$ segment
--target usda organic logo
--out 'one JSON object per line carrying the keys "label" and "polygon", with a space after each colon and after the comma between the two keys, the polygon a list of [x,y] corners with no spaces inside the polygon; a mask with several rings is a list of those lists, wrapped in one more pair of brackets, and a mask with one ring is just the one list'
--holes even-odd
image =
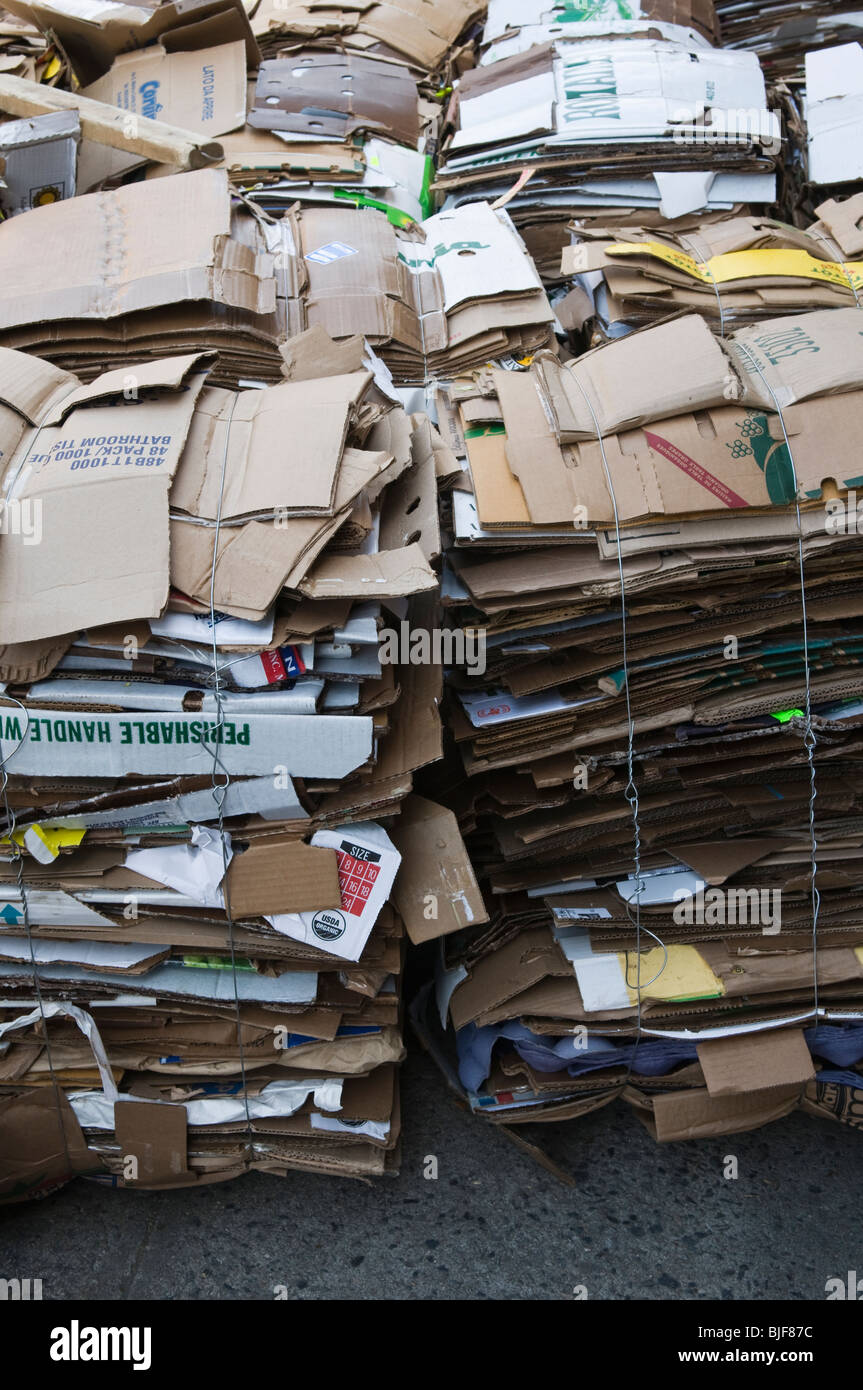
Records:
{"label": "usda organic logo", "polygon": [[312,930],[319,939],[327,941],[332,941],[341,937],[345,933],[347,923],[344,916],[340,911],[331,910],[317,912],[312,921]]}

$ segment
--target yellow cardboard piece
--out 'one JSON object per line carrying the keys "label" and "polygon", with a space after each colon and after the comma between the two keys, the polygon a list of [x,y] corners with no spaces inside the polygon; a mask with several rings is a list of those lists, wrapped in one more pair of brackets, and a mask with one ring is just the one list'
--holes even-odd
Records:
{"label": "yellow cardboard piece", "polygon": [[854,289],[863,288],[863,261],[838,263],[820,260],[801,249],[753,249],[720,254],[701,262],[682,252],[657,242],[615,243],[606,248],[608,255],[617,257],[652,256],[665,262],[684,273],[706,284],[719,284],[737,280],[768,277],[820,280]]}
{"label": "yellow cardboard piece", "polygon": [[[19,847],[27,849],[39,862],[48,863],[57,858],[62,849],[78,847],[86,834],[86,828],[46,828],[38,824],[34,824],[24,829],[16,830],[12,838]],[[11,843],[9,836],[4,836],[0,841],[0,845],[7,846]]]}
{"label": "yellow cardboard piece", "polygon": [[631,1002],[637,1002],[636,984],[640,978],[642,999],[647,998],[670,1001],[722,996],[725,992],[725,985],[714,973],[694,946],[675,943],[665,948],[657,947],[641,954],[640,977],[638,967],[638,954],[633,951],[617,954]]}

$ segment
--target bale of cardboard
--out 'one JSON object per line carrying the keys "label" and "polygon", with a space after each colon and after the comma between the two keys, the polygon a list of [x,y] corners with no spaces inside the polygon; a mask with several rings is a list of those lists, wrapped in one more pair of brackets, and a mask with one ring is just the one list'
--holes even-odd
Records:
{"label": "bale of cardboard", "polygon": [[606,222],[636,214],[659,223],[772,203],[776,196],[776,166],[782,151],[780,122],[772,113],[756,55],[717,50],[717,23],[712,4],[660,0],[636,5],[552,6],[538,0],[525,5],[506,0],[491,0],[476,66],[454,79],[454,90],[443,124],[442,156],[435,186],[446,195],[445,208],[477,199],[504,201],[548,285],[560,280],[560,257],[569,220],[605,214]]}
{"label": "bale of cardboard", "polygon": [[566,275],[568,293],[557,307],[558,316],[573,311],[566,324],[582,343],[595,344],[657,322],[673,314],[695,310],[722,333],[783,314],[805,313],[817,308],[854,306],[863,286],[863,264],[857,254],[845,254],[837,237],[821,222],[813,222],[805,231],[773,218],[748,215],[687,225],[685,229],[630,226],[607,227],[572,224],[572,244],[563,251],[561,271]]}
{"label": "bale of cardboard", "polygon": [[423,944],[439,964],[414,1006],[415,1025],[471,1108],[498,1123],[573,1118],[622,1096],[661,1141],[751,1129],[797,1108],[854,1124],[863,1087],[863,921],[858,880],[863,578],[856,501],[862,397],[859,170],[847,148],[860,88],[859,18],[819,0],[801,21],[786,4],[719,3],[724,49],[712,0],[550,5],[546,0],[397,0],[346,7],[225,0],[82,8],[78,0],[3,0],[0,73],[0,1200],[43,1195],[76,1173],[128,1188],[197,1185],[257,1169],[376,1176],[398,1169],[405,950]]}
{"label": "bale of cardboard", "polygon": [[[235,392],[210,384],[211,354],[194,353],[106,373],[87,384],[39,358],[1,349],[5,510],[10,526],[0,549],[0,725],[6,850],[0,868],[0,1107],[5,1135],[0,1193],[8,1201],[42,1194],[73,1172],[132,1187],[192,1185],[259,1169],[279,1174],[298,1168],[357,1177],[398,1169],[402,972],[405,935],[436,931],[423,909],[431,891],[444,921],[483,909],[452,812],[412,794],[413,773],[440,755],[440,668],[378,659],[399,620],[420,631],[432,625],[440,543],[435,490],[448,453],[425,415],[406,413],[362,338],[341,345],[312,330],[275,387]],[[413,827],[447,837],[444,861]]]}
{"label": "bale of cardboard", "polygon": [[468,469],[452,493],[453,544],[446,559],[441,596],[466,651],[484,634],[483,669],[454,668],[448,678],[448,722],[467,776],[451,793],[490,918],[443,938],[436,980],[417,1005],[417,1024],[475,1110],[501,1123],[568,1118],[624,1097],[662,1141],[738,1131],[777,1119],[799,1105],[849,1120],[863,1070],[863,925],[856,858],[863,691],[859,629],[863,583],[856,503],[860,469],[854,446],[863,402],[863,341],[858,308],[821,310],[756,322],[720,338],[694,313],[637,331],[567,362],[541,354],[526,371],[489,370],[455,380],[447,394]]}
{"label": "bale of cardboard", "polygon": [[274,220],[232,194],[226,170],[203,169],[51,204],[10,220],[0,241],[0,276],[13,288],[0,304],[0,344],[38,354],[87,379],[110,367],[118,368],[180,350],[219,350],[213,379],[227,386],[280,380],[280,348],[305,330],[321,328],[338,341],[362,335],[376,348],[397,380],[416,383],[506,355],[523,357],[553,343],[553,314],[535,268],[506,213],[484,203],[433,215],[407,229],[397,229],[381,210],[344,207],[299,207]]}

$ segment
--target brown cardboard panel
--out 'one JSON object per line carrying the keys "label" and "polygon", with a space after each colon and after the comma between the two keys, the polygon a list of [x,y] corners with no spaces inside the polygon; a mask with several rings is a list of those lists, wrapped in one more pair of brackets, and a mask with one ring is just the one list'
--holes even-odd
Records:
{"label": "brown cardboard panel", "polygon": [[[43,524],[40,544],[30,544],[25,534],[8,534],[0,551],[0,641],[11,643],[58,636],[83,627],[158,616],[168,599],[168,491],[183,450],[196,400],[204,382],[199,357],[191,356],[148,365],[142,372],[148,389],[133,401],[124,400],[120,373],[109,372],[90,386],[68,393],[62,408],[62,422],[46,424],[38,430],[39,464],[20,477],[15,495],[39,506]],[[159,459],[157,468],[141,469],[134,464],[142,458]],[[116,471],[98,466],[107,459],[124,464]],[[35,436],[22,447],[32,452]]]}
{"label": "brown cardboard panel", "polygon": [[[100,320],[191,300],[209,299],[258,314],[274,312],[276,283],[269,263],[258,265],[255,251],[233,239],[227,176],[225,170],[205,169],[169,178],[131,184],[110,193],[89,194],[31,210],[27,217],[13,218],[6,222],[0,252],[0,278],[16,292],[4,297],[0,315],[0,329],[49,320],[56,325],[70,319]],[[118,241],[115,230],[118,224],[137,231]]]}
{"label": "brown cardboard panel", "polygon": [[89,1150],[77,1119],[62,1090],[51,1086],[42,1090],[0,1099],[0,1202],[28,1200],[47,1195],[77,1174],[103,1171],[100,1159]]}
{"label": "brown cardboard panel", "polygon": [[232,913],[240,915],[260,915],[298,912],[341,907],[338,877],[338,861],[334,850],[309,846],[301,841],[281,843],[254,843],[244,852],[233,857],[228,874],[228,889]]}
{"label": "brown cardboard panel", "polygon": [[720,884],[732,875],[782,848],[776,840],[766,837],[758,839],[736,839],[729,841],[709,840],[698,844],[676,843],[673,852],[680,860],[691,868],[710,884]]}
{"label": "brown cardboard panel", "polygon": [[803,1030],[795,1028],[742,1033],[722,1038],[708,1039],[697,1045],[698,1058],[703,1070],[710,1097],[745,1094],[783,1086],[803,1085],[814,1078],[815,1072],[811,1055],[805,1041]]}
{"label": "brown cardboard panel", "polygon": [[[573,982],[571,968],[547,928],[526,931],[479,961],[473,966],[467,979],[457,986],[451,998],[450,1012],[454,1027],[459,1028],[510,1000],[527,992],[551,975],[569,976]],[[507,1017],[516,1016],[508,1012]]]}
{"label": "brown cardboard panel", "polygon": [[398,549],[366,555],[323,557],[299,585],[300,593],[313,598],[332,598],[347,597],[359,599],[399,597],[435,589],[438,581],[419,544],[415,542]]}
{"label": "brown cardboard panel", "polygon": [[416,944],[489,920],[454,814],[446,808],[415,794],[407,799],[391,836],[403,857],[394,886],[393,896],[410,938]]}
{"label": "brown cardboard panel", "polygon": [[349,53],[328,53],[301,49],[287,57],[264,62],[259,69],[253,109],[248,124],[257,129],[293,131],[341,141],[362,130],[386,134],[399,143],[415,148],[419,134],[416,84],[405,67]]}
{"label": "brown cardboard panel", "polygon": [[652,1101],[656,1139],[660,1142],[683,1141],[737,1133],[759,1128],[791,1113],[799,1103],[803,1087],[796,1084],[767,1091],[736,1095],[711,1096],[705,1088],[657,1096]]}
{"label": "brown cardboard panel", "polygon": [[235,42],[192,52],[169,52],[157,45],[118,57],[106,75],[80,91],[82,95],[128,112],[150,117],[184,129],[216,137],[244,125],[246,113],[246,50],[243,42]]}
{"label": "brown cardboard panel", "polygon": [[434,453],[429,447],[424,453],[413,431],[411,437],[415,460],[412,467],[407,468],[398,479],[389,483],[382,498],[379,540],[381,552],[394,551],[410,544],[418,544],[430,564],[441,555],[441,543]]}
{"label": "brown cardboard panel", "polygon": [[484,527],[529,525],[532,519],[521,485],[511,469],[507,453],[507,440],[504,434],[477,434],[467,429],[465,441],[480,523]]}
{"label": "brown cardboard panel", "polygon": [[[220,500],[223,522],[282,508],[290,515],[330,514],[335,499],[337,475],[351,416],[371,381],[370,373],[362,372],[235,393],[210,388],[201,398],[190,433],[189,445],[172,488],[172,507],[197,517],[215,521]],[[289,437],[293,445],[287,454],[279,447]],[[222,469],[227,479],[222,489]]]}
{"label": "brown cardboard panel", "polygon": [[126,1178],[132,1186],[137,1181],[165,1184],[184,1181],[187,1176],[187,1130],[185,1106],[143,1101],[126,1101],[121,1099],[114,1104],[115,1133],[124,1161],[133,1157],[137,1162],[137,1173],[134,1179]]}

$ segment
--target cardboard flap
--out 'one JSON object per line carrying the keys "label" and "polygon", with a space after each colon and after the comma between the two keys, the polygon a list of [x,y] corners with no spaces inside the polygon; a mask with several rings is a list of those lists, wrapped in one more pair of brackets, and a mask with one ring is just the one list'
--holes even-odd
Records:
{"label": "cardboard flap", "polygon": [[415,147],[420,133],[416,85],[406,67],[358,55],[302,50],[287,57],[262,63],[255,91],[255,105],[248,118],[252,128],[290,131],[343,140],[359,129],[378,129],[404,145]]}
{"label": "cardboard flap", "polygon": [[573,413],[588,437],[605,434],[690,410],[727,403],[729,389],[734,389],[734,377],[728,359],[704,320],[697,315],[688,315],[614,341],[606,348],[599,348],[575,360],[561,376]]}
{"label": "cardboard flap", "polygon": [[711,884],[722,884],[730,875],[785,847],[774,838],[765,837],[758,839],[711,840],[693,844],[675,844],[669,851]]}
{"label": "cardboard flap", "polygon": [[0,402],[19,413],[30,425],[36,426],[47,404],[56,399],[62,399],[74,392],[79,383],[76,377],[37,357],[0,346]]}
{"label": "cardboard flap", "polygon": [[208,367],[215,359],[216,354],[212,352],[199,352],[110,370],[101,374],[89,383],[80,387],[54,405],[41,422],[45,425],[59,425],[76,407],[117,398],[137,401],[143,393],[158,389],[181,389],[188,375],[197,367]]}
{"label": "cardboard flap", "polygon": [[402,855],[402,862],[394,887],[394,899],[411,940],[415,944],[488,921],[488,916],[454,813],[448,809],[417,795],[413,795],[406,800],[391,837]]}
{"label": "cardboard flap", "polygon": [[[247,390],[236,396],[226,391],[211,391],[202,397],[190,430],[189,444],[179,468],[171,496],[172,508],[213,521],[220,512],[223,520],[271,512],[282,507],[290,514],[331,512],[342,455],[352,413],[371,381],[370,373],[363,371],[311,381],[287,382],[262,390]],[[227,449],[227,466],[224,487],[221,480]],[[291,440],[290,450],[283,450],[284,440]]]}
{"label": "cardboard flap", "polygon": [[491,1010],[521,995],[550,976],[561,975],[574,985],[571,966],[566,960],[550,931],[544,927],[522,931],[516,939],[508,941],[473,965],[467,978],[456,987],[450,1000],[450,1013],[454,1026],[459,1029]]}
{"label": "cardboard flap", "polygon": [[335,850],[310,846],[302,841],[290,843],[271,843],[253,842],[246,851],[233,857],[228,875],[228,887],[231,910],[236,915],[263,915],[269,913],[313,911],[341,907],[337,856]]}
{"label": "cardboard flap", "polygon": [[394,1066],[385,1065],[376,1068],[366,1076],[346,1078],[342,1092],[342,1105],[337,1117],[342,1120],[364,1121],[368,1120],[384,1122],[390,1119],[393,1109],[395,1094],[396,1070]]}
{"label": "cardboard flap", "polygon": [[437,577],[427,561],[419,544],[413,543],[402,548],[371,555],[343,556],[329,556],[321,560],[299,586],[301,593],[314,598],[346,597],[369,599],[404,596],[437,588]]}
{"label": "cardboard flap", "polygon": [[114,1107],[115,1134],[124,1162],[131,1158],[136,1159],[136,1173],[134,1178],[126,1180],[132,1185],[139,1183],[182,1181],[187,1173],[186,1111],[184,1106],[158,1102],[117,1100]]}
{"label": "cardboard flap", "polygon": [[46,1195],[76,1175],[101,1170],[101,1161],[88,1147],[77,1119],[63,1091],[52,1085],[42,1089],[0,1100],[0,1202],[26,1200]]}
{"label": "cardboard flap", "polygon": [[657,1141],[662,1142],[680,1141],[743,1132],[764,1126],[787,1115],[798,1106],[802,1088],[796,1084],[764,1092],[739,1095],[711,1096],[705,1088],[656,1096],[653,1102],[653,1110]]}
{"label": "cardboard flap", "polygon": [[741,1095],[785,1086],[804,1085],[815,1077],[814,1065],[801,1028],[740,1033],[720,1038],[706,1040],[697,1045],[697,1053],[711,1097]]}
{"label": "cardboard flap", "polygon": [[279,352],[283,360],[282,374],[292,382],[350,374],[364,369],[364,360],[366,348],[364,339],[359,335],[336,342],[321,325],[316,325],[293,337],[279,347]]}

